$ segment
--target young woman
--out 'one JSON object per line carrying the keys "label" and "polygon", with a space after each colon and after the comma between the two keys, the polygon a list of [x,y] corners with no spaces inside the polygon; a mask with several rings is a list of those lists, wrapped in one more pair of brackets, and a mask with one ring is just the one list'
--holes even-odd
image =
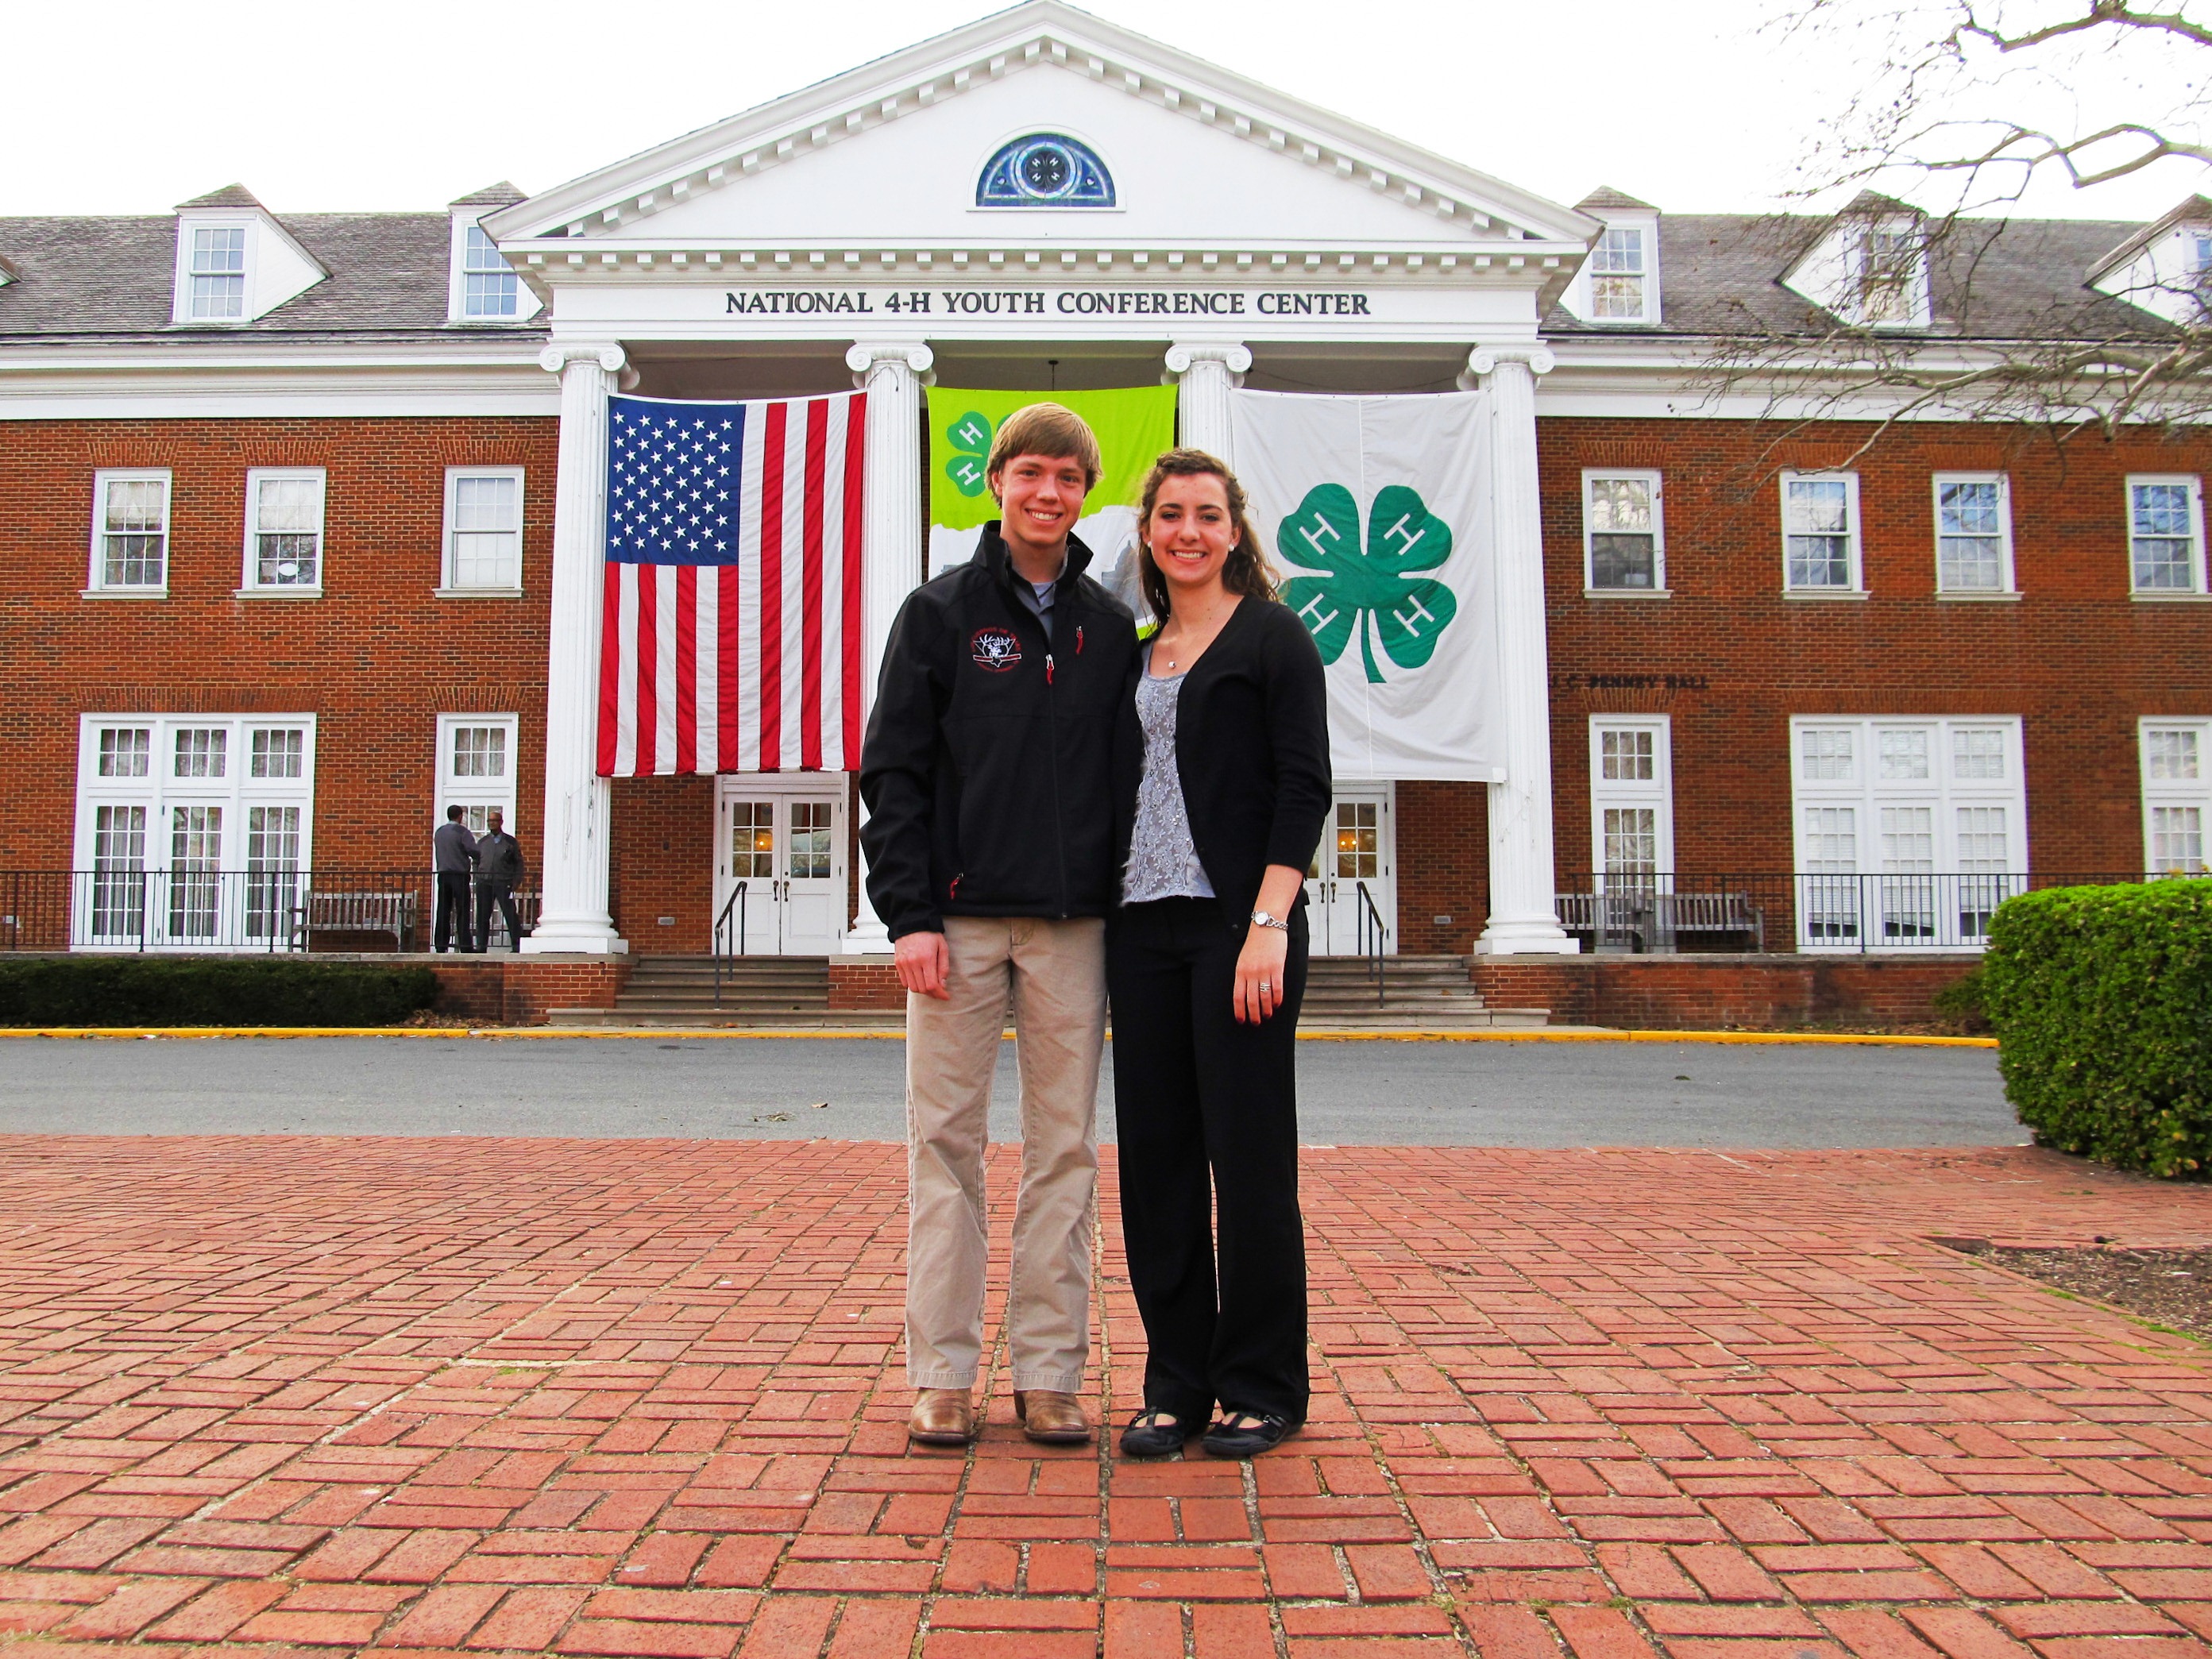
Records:
{"label": "young woman", "polygon": [[1121,909],[1109,918],[1106,969],[1112,1010],[1124,1237],[1132,1284],[1149,1342],[1144,1407],[1120,1442],[1129,1455],[1164,1455],[1201,1431],[1212,1455],[1246,1457],[1275,1445],[1303,1425],[1309,1399],[1304,1240],[1297,1194],[1293,1040],[1308,963],[1304,881],[1331,800],[1322,663],[1307,629],[1276,598],[1241,488],[1223,462],[1194,449],[1164,454],[1146,481],[1139,530],[1142,590],[1161,627],[1147,646],[1124,728],[1121,797],[1131,820]]}

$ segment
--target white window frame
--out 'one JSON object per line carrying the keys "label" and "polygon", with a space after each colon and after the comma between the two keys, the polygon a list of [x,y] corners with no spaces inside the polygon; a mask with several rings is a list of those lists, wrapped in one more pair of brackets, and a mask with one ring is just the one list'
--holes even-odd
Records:
{"label": "white window frame", "polygon": [[[170,469],[145,468],[142,469],[103,469],[94,471],[88,572],[85,597],[166,598],[173,534],[173,488]],[[162,493],[161,539],[161,577],[158,582],[136,584],[110,583],[106,579],[107,495],[112,483],[159,482]]]}
{"label": "white window frame", "polygon": [[[2156,807],[2197,807],[2201,828],[2207,838],[2208,850],[2212,850],[2212,717],[2142,718],[2138,720],[2138,751],[2142,797],[2143,872],[2155,874],[2159,869],[2154,857],[2154,811]],[[2198,776],[2193,780],[2152,779],[2149,737],[2154,732],[2193,731],[2197,737]]]}
{"label": "white window frame", "polygon": [[[438,597],[519,597],[523,592],[523,544],[526,483],[524,467],[503,465],[448,466],[445,478],[441,586],[435,590]],[[515,485],[515,520],[512,584],[465,585],[460,581],[457,547],[458,486],[464,479],[511,478]]]}
{"label": "white window frame", "polygon": [[525,323],[541,311],[543,302],[510,260],[507,266],[516,276],[516,309],[510,314],[475,314],[467,310],[468,275],[468,230],[482,228],[474,210],[452,214],[449,252],[448,322],[493,328]]}
{"label": "white window frame", "polygon": [[[231,220],[195,218],[179,222],[173,319],[176,323],[213,328],[240,326],[254,319],[258,226],[251,217]],[[234,274],[240,276],[240,308],[236,315],[202,315],[196,310],[195,298],[195,260],[198,232],[240,232],[242,235],[241,271]]]}
{"label": "white window frame", "polygon": [[[1778,482],[1778,501],[1780,515],[1780,546],[1784,597],[1821,599],[1866,599],[1863,571],[1860,480],[1856,471],[1821,469],[1783,471]],[[1845,486],[1849,586],[1796,586],[1790,582],[1790,488],[1793,483],[1839,481]]]}
{"label": "white window frame", "polygon": [[[1865,939],[1815,935],[1808,930],[1808,916],[1819,901],[1806,843],[1808,811],[1830,805],[1854,808],[1856,876],[1869,878],[1884,876],[1881,814],[1883,805],[1931,806],[1933,876],[1960,877],[1959,814],[1962,809],[1995,805],[2006,810],[2007,870],[1990,883],[1990,900],[2020,890],[2031,866],[2021,717],[2015,715],[1914,717],[1910,716],[1792,716],[1787,758],[1791,782],[1793,868],[1797,872],[1798,949],[1805,951],[1979,950],[1985,939],[1970,935],[1946,910],[1960,907],[1971,878],[1936,883],[1932,894],[1937,935],[1929,940],[1887,942],[1879,882],[1856,881],[1858,896],[1875,896],[1854,917]],[[1852,732],[1852,775],[1843,779],[1808,779],[1802,760],[1806,732],[1844,729]],[[1925,733],[1930,770],[1925,780],[1885,780],[1880,775],[1881,733],[1911,731]],[[2004,775],[1996,780],[1961,776],[1955,763],[1955,734],[1962,730],[2000,732]],[[1848,898],[1853,887],[1839,882],[1838,896]]]}
{"label": "white window frame", "polygon": [[[97,812],[104,805],[143,806],[147,813],[143,871],[159,878],[171,869],[173,812],[179,806],[216,806],[224,812],[217,870],[227,874],[246,870],[249,816],[255,806],[294,807],[299,811],[298,870],[313,869],[318,717],[311,714],[161,714],[123,712],[81,714],[73,867],[81,872],[93,871]],[[222,909],[215,936],[170,937],[167,903],[149,901],[145,912],[147,948],[267,951],[273,943],[266,924],[253,932],[241,906],[247,884],[233,881],[222,886]],[[143,729],[150,732],[147,772],[140,777],[102,777],[98,774],[101,732],[114,728]],[[252,735],[262,729],[301,732],[301,772],[297,777],[258,778],[252,775]],[[174,763],[178,732],[206,729],[223,733],[223,775],[177,777]],[[80,878],[72,920],[73,949],[137,949],[138,940],[95,937],[91,931],[92,881]],[[289,920],[276,917],[277,948],[287,944]]]}
{"label": "white window frame", "polygon": [[[1931,508],[1934,538],[1936,588],[1939,597],[1948,599],[2011,599],[2019,598],[2014,561],[2014,544],[2008,474],[1999,471],[1950,471],[1934,473],[1931,481]],[[1947,586],[1944,582],[1942,495],[1945,485],[1995,483],[1997,488],[2000,586],[1994,588],[1960,588]]]}
{"label": "white window frame", "polygon": [[[2203,600],[2207,598],[2206,542],[2202,480],[2201,475],[2166,474],[2130,474],[2125,480],[2124,520],[2127,565],[2132,599],[2158,602]],[[2144,588],[2138,585],[2139,569],[2136,556],[2136,490],[2138,486],[2185,484],[2188,489],[2191,586],[2185,589]]]}
{"label": "white window frame", "polygon": [[[1585,598],[1669,598],[1666,567],[1663,473],[1659,470],[1625,467],[1584,468],[1582,476],[1582,519]],[[1600,480],[1631,480],[1645,483],[1650,491],[1653,544],[1653,586],[1647,588],[1626,586],[1600,586],[1595,582],[1593,503],[1593,485]]]}
{"label": "white window frame", "polygon": [[[1656,274],[1655,248],[1656,227],[1644,224],[1607,222],[1594,242],[1587,263],[1588,321],[1601,325],[1642,325],[1650,321],[1652,286]],[[1599,315],[1596,289],[1601,277],[1633,276],[1638,281],[1638,305],[1634,315]],[[1616,233],[1632,234],[1637,238],[1638,261],[1634,270],[1608,270],[1600,269],[1598,261],[1606,250],[1606,238]]]}
{"label": "white window frame", "polygon": [[[246,475],[241,579],[237,598],[265,598],[316,599],[322,597],[327,574],[327,469],[321,467],[273,467],[250,469]],[[263,482],[312,478],[318,485],[316,521],[316,580],[311,584],[262,583],[258,580],[258,508],[261,485]]]}
{"label": "white window frame", "polygon": [[[1670,886],[1675,867],[1672,805],[1671,718],[1664,715],[1594,714],[1589,717],[1589,765],[1592,871],[1601,891],[1607,878],[1604,819],[1607,809],[1653,808],[1656,815],[1655,875],[1661,884]],[[1604,778],[1603,739],[1607,732],[1650,733],[1653,739],[1654,777],[1650,781]]]}
{"label": "white window frame", "polygon": [[[1903,219],[1869,219],[1861,227],[1853,244],[1851,264],[1851,311],[1861,325],[1873,331],[1926,330],[1932,323],[1932,301],[1926,230],[1921,221]],[[1869,302],[1875,285],[1876,240],[1884,236],[1902,237],[1910,248],[1900,288],[1907,314],[1901,317],[1875,318]]]}
{"label": "white window frame", "polygon": [[[518,835],[519,714],[441,713],[437,717],[434,775],[435,784],[432,810],[433,828],[445,822],[447,806],[459,804],[467,810],[472,830],[480,828],[483,813],[495,807],[501,811],[507,834]],[[491,727],[505,732],[506,774],[501,780],[458,775],[453,767],[454,732],[467,727]]]}

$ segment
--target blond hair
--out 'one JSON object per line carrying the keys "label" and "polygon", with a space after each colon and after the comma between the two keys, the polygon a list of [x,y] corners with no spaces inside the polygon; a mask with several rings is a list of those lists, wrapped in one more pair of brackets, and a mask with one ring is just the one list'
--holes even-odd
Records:
{"label": "blond hair", "polygon": [[987,462],[987,477],[994,481],[1012,458],[1028,453],[1055,459],[1073,459],[1085,468],[1086,492],[1096,486],[1103,472],[1102,455],[1095,433],[1078,414],[1062,405],[1047,401],[1025,406],[1008,416],[995,433]]}

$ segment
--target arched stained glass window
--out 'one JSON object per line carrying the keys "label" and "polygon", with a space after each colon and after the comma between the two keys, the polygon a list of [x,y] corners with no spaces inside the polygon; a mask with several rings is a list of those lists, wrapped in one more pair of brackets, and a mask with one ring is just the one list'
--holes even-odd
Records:
{"label": "arched stained glass window", "polygon": [[1042,132],[1026,135],[1005,144],[993,155],[980,176],[976,193],[976,205],[988,207],[1112,207],[1117,204],[1114,183],[1106,166],[1086,144],[1060,134]]}

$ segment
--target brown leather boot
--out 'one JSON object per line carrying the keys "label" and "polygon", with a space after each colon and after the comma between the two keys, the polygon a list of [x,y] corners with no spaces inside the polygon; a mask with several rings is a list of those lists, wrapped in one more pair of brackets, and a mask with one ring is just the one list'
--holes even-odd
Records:
{"label": "brown leather boot", "polygon": [[1026,1390],[1014,1393],[1015,1413],[1028,1439],[1045,1444],[1070,1444],[1088,1442],[1093,1435],[1078,1396],[1070,1393],[1044,1390]]}
{"label": "brown leather boot", "polygon": [[975,1436],[974,1412],[969,1389],[921,1389],[909,1418],[908,1438],[921,1444],[948,1446],[966,1445]]}

